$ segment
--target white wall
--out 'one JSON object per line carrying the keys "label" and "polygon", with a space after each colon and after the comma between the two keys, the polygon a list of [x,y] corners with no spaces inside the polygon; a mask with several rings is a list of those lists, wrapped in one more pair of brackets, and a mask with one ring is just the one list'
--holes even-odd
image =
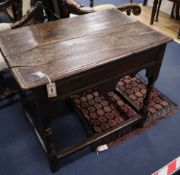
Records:
{"label": "white wall", "polygon": [[[165,12],[163,13],[171,14],[172,6],[173,6],[173,2],[171,2],[167,0],[162,0],[160,11]],[[153,5],[153,1],[155,0],[148,0],[148,5],[151,6]]]}

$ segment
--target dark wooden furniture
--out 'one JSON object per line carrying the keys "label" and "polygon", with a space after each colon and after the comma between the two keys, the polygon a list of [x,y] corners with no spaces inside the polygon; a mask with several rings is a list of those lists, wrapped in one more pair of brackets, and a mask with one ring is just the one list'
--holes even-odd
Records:
{"label": "dark wooden furniture", "polygon": [[14,22],[21,19],[23,15],[22,14],[22,0],[6,0],[2,2],[0,2],[0,11],[5,10],[8,8],[11,9],[12,12],[11,15],[8,16],[10,17],[12,22]]}
{"label": "dark wooden furniture", "polygon": [[[162,0],[154,0],[153,3],[151,16],[150,23],[152,26],[154,23],[155,17],[156,15],[156,22],[158,20],[158,16],[160,8],[160,7],[159,3],[160,5]],[[147,0],[144,0],[144,1],[143,5],[147,5]]]}
{"label": "dark wooden furniture", "polygon": [[[81,15],[87,14],[89,13],[96,12],[96,6],[94,10],[94,8],[89,8],[87,7],[83,8],[83,6],[81,4],[74,0],[64,0],[66,1],[55,0],[49,1],[51,0],[43,0],[44,8],[48,17],[49,21],[53,20],[66,18],[70,17],[70,14]],[[134,3],[126,3],[128,4],[118,5],[120,6],[115,6],[111,4],[108,4],[112,7],[110,8],[116,8],[121,11],[124,12],[126,11],[129,16],[131,13],[132,12],[135,16],[140,15],[141,11],[141,7],[138,4]],[[99,9],[101,5],[101,9],[103,8],[103,11],[106,7],[107,8],[107,4],[98,5]],[[93,5],[89,5],[92,7],[93,7]],[[103,7],[104,5],[105,7]]]}
{"label": "dark wooden furniture", "polygon": [[[178,20],[179,20],[180,3],[180,0],[168,0],[173,2],[173,7],[171,13],[171,18],[174,18],[175,17],[177,21]],[[151,19],[151,23],[152,25],[154,21],[154,17],[155,17],[155,21],[158,21],[159,14],[160,8],[162,1],[163,0],[159,0],[159,2],[155,4],[155,6],[154,5],[153,7]],[[180,36],[180,27],[179,30],[177,37],[179,40]],[[159,7],[155,7],[156,6],[159,5],[157,6]],[[157,10],[154,9],[158,8],[157,9]],[[175,13],[175,16],[174,15]]]}
{"label": "dark wooden furniture", "polygon": [[[158,21],[158,19],[160,8],[162,1],[163,0],[154,0],[153,3],[152,11],[151,15],[150,24],[153,25],[154,23],[154,21]],[[174,10],[176,10],[176,19],[179,19],[179,12],[180,4],[180,0],[168,0],[174,2],[173,8],[172,9],[171,16],[173,19],[174,15]],[[143,5],[145,6],[147,5],[147,1],[149,0],[144,0]],[[177,38],[179,39],[180,37],[180,28],[179,31]]]}
{"label": "dark wooden furniture", "polygon": [[171,17],[174,18],[175,16],[176,20],[180,20],[180,13],[179,15],[180,9],[180,0],[169,0],[173,2],[173,9],[172,7]]}
{"label": "dark wooden furniture", "polygon": [[94,0],[90,0],[90,7],[93,7],[94,5]]}
{"label": "dark wooden furniture", "polygon": [[[27,0],[8,0],[3,3],[0,3],[0,9],[4,9],[10,6],[14,5],[14,13],[16,17],[21,18],[21,20],[15,22],[14,24],[8,25],[12,29],[21,27],[25,25],[27,25],[41,23],[45,20],[44,19],[43,9],[45,10],[47,17],[49,21],[54,20],[70,17],[70,13],[81,15],[94,12],[95,11],[91,8],[87,9],[87,8],[83,9],[81,5],[82,4],[80,4],[74,0],[68,0],[64,1],[56,0],[31,0],[27,2]],[[118,10],[123,11],[131,12],[135,15],[139,15],[141,13],[141,9],[139,5],[132,3],[131,4],[127,4],[116,7]],[[30,7],[31,6],[30,10],[28,11],[26,15],[22,17],[22,10],[22,6],[24,7],[26,6],[22,4],[24,3],[28,3],[26,5]],[[0,74],[3,69],[4,71],[4,62],[1,62],[1,56],[0,59]],[[4,91],[3,98],[1,99],[6,99],[7,95],[4,95],[5,94],[10,94],[5,91]],[[1,30],[5,31],[7,28],[4,30],[0,23],[0,33],[2,32]],[[5,88],[5,83],[3,83],[4,90]],[[25,11],[28,9],[24,9],[23,11]],[[1,76],[0,79],[4,79]],[[0,84],[2,84],[1,80]]]}
{"label": "dark wooden furniture", "polygon": [[31,7],[25,15],[23,17],[22,10],[22,0],[7,0],[7,1],[0,3],[0,11],[4,10],[10,7],[12,7],[13,10],[12,11],[13,15],[11,29],[13,29],[21,27],[25,25],[37,23],[42,22],[43,14],[43,5],[42,1],[38,0],[36,2],[32,3],[31,2],[32,6]]}
{"label": "dark wooden furniture", "polygon": [[[180,0],[168,0],[173,2],[173,7],[171,13],[171,18],[175,18],[174,17],[178,20],[179,20],[179,16],[180,4]],[[159,0],[158,5],[158,6],[155,17],[155,21],[158,21],[158,19],[160,8],[162,1],[163,0]],[[173,15],[176,14],[175,16]]]}
{"label": "dark wooden furniture", "polygon": [[71,12],[73,14],[81,15],[93,12],[92,9],[82,9],[82,5],[78,2],[74,0],[63,0],[65,1],[59,0],[43,0],[44,8],[49,20],[49,21],[54,20],[65,18],[71,17],[70,16]]}
{"label": "dark wooden furniture", "polygon": [[[8,65],[11,69],[12,74],[18,84],[21,91],[23,106],[26,112],[27,103],[25,93],[31,90],[36,97],[37,115],[37,122],[33,124],[39,134],[48,158],[52,172],[57,170],[57,160],[72,154],[108,136],[110,136],[128,127],[136,124],[143,125],[147,115],[147,108],[151,91],[159,73],[166,45],[171,39],[157,32],[145,25],[127,16],[116,10],[112,9],[107,11],[99,12],[68,19],[41,24],[7,32],[0,38],[0,47],[3,55]],[[61,100],[69,97],[74,94],[92,87],[98,87],[103,90],[113,89],[120,78],[126,75],[134,74],[143,69],[146,69],[146,73],[148,80],[147,89],[147,93],[145,98],[143,107],[138,111],[140,115],[129,120],[104,133],[96,135],[79,144],[63,150],[57,150],[54,145],[53,140],[53,132],[50,126],[52,110],[52,102],[57,99]],[[47,78],[41,78],[32,74],[38,71],[40,71],[48,75],[52,82],[55,82],[57,91],[57,97],[48,98],[46,86],[48,82]],[[31,121],[33,120],[33,116],[31,116]]]}
{"label": "dark wooden furniture", "polygon": [[[154,22],[155,21],[153,20],[158,21],[158,19],[160,8],[162,1],[163,0],[154,0],[153,3],[151,17],[150,23],[152,26]],[[180,0],[168,0],[174,2],[173,8],[172,9],[171,16],[173,19],[174,15],[174,9],[176,12],[176,19],[179,19],[179,12],[180,4]],[[144,6],[147,5],[147,0],[144,0],[143,4]]]}
{"label": "dark wooden furniture", "polygon": [[[168,0],[171,1],[174,3],[173,6],[171,13],[171,18],[174,18],[174,13],[176,13],[175,17],[178,21],[179,19],[179,14],[180,4],[180,0]],[[156,5],[159,5],[156,7],[154,7],[158,9],[153,11],[155,14],[152,14],[151,22],[153,25],[154,18],[155,16],[155,21],[158,21],[159,13],[162,1],[163,0],[159,0]]]}

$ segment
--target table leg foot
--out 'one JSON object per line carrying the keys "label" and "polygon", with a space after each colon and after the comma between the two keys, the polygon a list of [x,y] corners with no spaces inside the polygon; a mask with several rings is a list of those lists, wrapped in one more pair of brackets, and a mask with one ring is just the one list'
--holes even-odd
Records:
{"label": "table leg foot", "polygon": [[58,169],[58,161],[56,151],[54,145],[52,141],[52,129],[50,128],[48,128],[44,130],[44,136],[47,152],[47,154],[49,162],[50,168],[52,172],[56,172]]}
{"label": "table leg foot", "polygon": [[58,161],[57,156],[58,155],[53,154],[55,155],[49,155],[48,158],[50,170],[53,172],[57,172],[59,169]]}

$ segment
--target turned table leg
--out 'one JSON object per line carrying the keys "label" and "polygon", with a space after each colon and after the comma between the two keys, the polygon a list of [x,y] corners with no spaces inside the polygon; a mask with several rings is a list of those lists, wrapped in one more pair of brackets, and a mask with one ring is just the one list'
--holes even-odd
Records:
{"label": "turned table leg", "polygon": [[50,126],[51,120],[52,115],[51,117],[52,112],[51,111],[51,106],[50,101],[47,96],[46,87],[42,88],[40,88],[35,92],[36,98],[36,103],[38,115],[38,120],[39,126],[38,130],[40,131],[40,134],[42,137],[46,151],[47,156],[49,161],[50,169],[54,172],[58,170],[58,161],[55,146],[53,142],[53,134],[52,129]]}
{"label": "turned table leg", "polygon": [[147,118],[148,114],[148,106],[150,102],[151,93],[154,87],[154,84],[158,77],[160,70],[164,54],[166,46],[166,44],[162,46],[161,47],[159,50],[155,59],[156,61],[156,63],[146,68],[146,76],[148,80],[146,95],[144,98],[143,103],[143,105],[141,109],[140,108],[140,113],[142,117],[142,121],[141,125],[143,126],[143,125]]}
{"label": "turned table leg", "polygon": [[148,106],[150,102],[151,93],[154,87],[154,85],[155,79],[152,77],[146,77],[148,78],[148,82],[147,87],[146,95],[143,101],[143,106],[140,111],[140,113],[143,117],[143,122],[147,119],[148,113]]}
{"label": "turned table leg", "polygon": [[50,120],[51,120],[50,116],[51,112],[50,110],[51,108],[48,97],[47,96],[46,89],[44,88],[40,88],[36,90],[33,91],[36,93],[34,93],[36,101],[36,106],[37,118],[34,122],[34,117],[36,116],[32,116],[30,110],[32,110],[31,108],[29,109],[28,103],[29,103],[26,96],[26,92],[20,90],[21,101],[26,117],[32,125],[33,128],[38,136],[39,140],[47,155],[49,161],[50,169],[54,172],[58,170],[58,161],[54,144],[53,143],[52,134],[52,130],[50,126]]}

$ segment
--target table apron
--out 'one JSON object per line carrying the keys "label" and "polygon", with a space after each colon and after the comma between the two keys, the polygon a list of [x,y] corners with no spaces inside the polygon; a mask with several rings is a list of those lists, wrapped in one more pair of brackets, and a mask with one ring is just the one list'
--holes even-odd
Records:
{"label": "table apron", "polygon": [[[126,75],[135,74],[138,72],[151,66],[152,72],[153,75],[153,66],[157,68],[159,61],[157,58],[159,48],[157,47],[144,52],[143,52],[133,55],[127,57],[113,62],[103,66],[98,67],[94,69],[70,78],[64,81],[58,81],[56,82],[57,92],[59,98],[64,98],[87,89],[89,88],[103,86],[105,89],[107,84],[111,89],[113,85],[115,89],[115,86],[119,79]],[[160,70],[160,66],[159,64],[159,68]]]}

